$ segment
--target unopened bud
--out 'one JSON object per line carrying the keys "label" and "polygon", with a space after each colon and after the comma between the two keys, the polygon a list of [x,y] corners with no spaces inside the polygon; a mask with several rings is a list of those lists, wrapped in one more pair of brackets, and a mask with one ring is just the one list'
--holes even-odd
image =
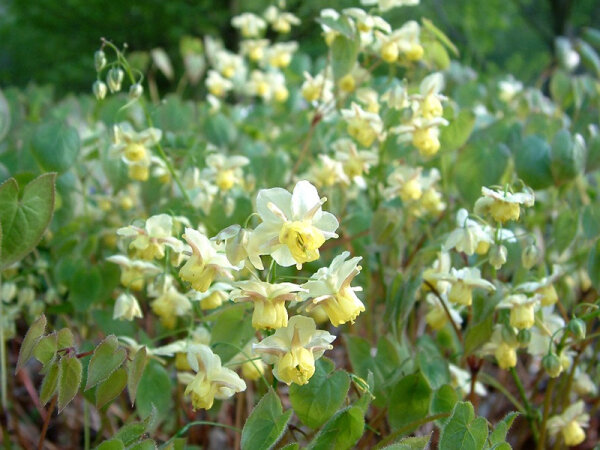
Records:
{"label": "unopened bud", "polygon": [[98,80],[93,84],[92,89],[93,93],[97,100],[103,100],[105,97],[107,93],[107,87],[105,83],[99,80]]}
{"label": "unopened bud", "polygon": [[554,378],[558,377],[561,373],[563,369],[560,361],[557,355],[553,353],[549,353],[542,358],[542,364],[545,370],[550,377]]}
{"label": "unopened bud", "polygon": [[121,85],[124,78],[124,73],[122,69],[114,67],[108,71],[107,78],[107,84],[112,94],[121,90]]}
{"label": "unopened bud", "polygon": [[586,325],[584,321],[578,318],[574,318],[569,322],[568,327],[569,331],[578,339],[584,339],[586,335]]}
{"label": "unopened bud", "polygon": [[507,260],[507,248],[503,245],[495,245],[490,249],[489,260],[491,265],[497,270],[501,268],[505,264]]}
{"label": "unopened bud", "polygon": [[99,72],[105,67],[106,63],[107,62],[105,53],[101,50],[99,50],[95,52],[94,57],[94,63],[96,71]]}
{"label": "unopened bud", "polygon": [[128,95],[130,99],[135,100],[141,97],[143,93],[143,88],[140,83],[136,83],[132,85],[131,86]]}
{"label": "unopened bud", "polygon": [[529,244],[523,251],[521,257],[523,267],[528,270],[532,268],[538,261],[539,257],[539,251],[538,247],[534,244]]}

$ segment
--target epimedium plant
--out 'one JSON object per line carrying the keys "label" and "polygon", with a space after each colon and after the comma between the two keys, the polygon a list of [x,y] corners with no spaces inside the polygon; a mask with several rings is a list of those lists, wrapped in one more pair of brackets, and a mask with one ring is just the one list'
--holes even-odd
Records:
{"label": "epimedium plant", "polygon": [[[597,325],[600,272],[597,162],[600,142],[594,122],[598,112],[596,32],[588,30],[582,39],[557,41],[561,64],[549,78],[546,94],[510,78],[481,81],[473,71],[449,59],[458,52],[446,35],[427,19],[391,26],[385,12],[417,1],[362,1],[364,8],[324,9],[316,20],[324,38],[324,57],[312,62],[287,35],[300,19],[279,4],[259,15],[244,12],[231,20],[243,39],[235,53],[213,38],[186,38],[180,47],[186,71],[178,85],[179,95],[188,86],[204,98],[193,102],[173,94],[161,100],[154,77],[147,85],[150,101],[144,95],[144,72],[136,67],[137,56],[104,39],[94,57],[97,75],[92,97],[72,98],[51,107],[35,89],[25,100],[14,91],[6,93],[10,122],[0,161],[12,176],[0,188],[0,220],[2,227],[2,395],[4,440],[20,439],[15,393],[9,398],[7,370],[12,364],[40,411],[39,446],[43,446],[51,423],[73,409],[81,412],[83,448],[176,448],[212,442],[243,448],[490,448],[572,446],[596,439],[593,424],[597,423]],[[155,68],[169,79],[175,77],[167,55],[157,48],[150,53]],[[7,340],[20,341],[18,358],[7,359]],[[19,340],[23,319],[33,325]],[[591,71],[577,71],[581,59]]]}

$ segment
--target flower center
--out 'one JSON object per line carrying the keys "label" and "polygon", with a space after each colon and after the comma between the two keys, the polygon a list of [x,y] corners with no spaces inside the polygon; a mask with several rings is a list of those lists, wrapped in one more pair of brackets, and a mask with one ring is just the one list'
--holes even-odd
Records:
{"label": "flower center", "polygon": [[314,261],[319,258],[319,247],[325,242],[325,238],[320,230],[312,225],[309,221],[289,221],[284,223],[279,235],[279,242],[287,246],[291,253],[295,261],[301,264],[307,262]]}

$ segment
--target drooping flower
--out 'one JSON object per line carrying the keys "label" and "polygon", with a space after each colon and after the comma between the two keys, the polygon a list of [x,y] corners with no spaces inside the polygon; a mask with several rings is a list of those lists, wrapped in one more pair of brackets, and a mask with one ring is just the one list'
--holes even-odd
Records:
{"label": "drooping flower", "polygon": [[503,223],[513,220],[517,221],[520,216],[520,205],[528,207],[533,206],[535,200],[534,195],[531,191],[518,193],[511,193],[507,191],[493,190],[486,187],[482,187],[482,192],[483,196],[476,201],[474,208],[474,212],[479,215],[491,215],[494,220]]}
{"label": "drooping flower", "polygon": [[175,326],[176,318],[186,315],[192,308],[190,301],[187,296],[178,291],[174,285],[172,276],[166,275],[156,286],[150,289],[149,296],[157,298],[151,304],[151,308],[156,315],[160,317],[161,323],[167,328],[171,329]]}
{"label": "drooping flower", "polygon": [[193,350],[188,353],[188,363],[196,373],[185,389],[185,395],[190,395],[192,403],[193,409],[210,409],[214,403],[214,399],[226,399],[238,392],[243,392],[246,388],[246,384],[235,372],[228,368],[222,367],[220,357],[212,352],[209,346],[201,344],[195,344]]}
{"label": "drooping flower", "polygon": [[192,255],[180,269],[179,274],[182,279],[190,283],[192,288],[200,292],[204,292],[208,290],[211,284],[218,275],[232,279],[231,270],[238,270],[238,268],[232,265],[228,260],[225,254],[218,250],[216,244],[210,241],[205,235],[194,229],[186,227],[183,237],[190,246],[192,251]]}
{"label": "drooping flower", "polygon": [[475,253],[482,255],[488,251],[493,240],[491,233],[491,229],[487,228],[476,221],[468,218],[468,211],[465,209],[461,209],[457,212],[456,221],[458,228],[451,232],[442,248],[446,251],[454,248],[459,252],[463,252],[469,256]]}
{"label": "drooping flower", "polygon": [[146,279],[160,273],[162,269],[149,262],[136,260],[132,260],[122,255],[114,255],[107,258],[108,261],[118,264],[121,268],[121,275],[120,280],[122,285],[127,288],[138,291],[143,289]]}
{"label": "drooping flower", "polygon": [[256,204],[256,209],[262,221],[251,233],[247,249],[251,263],[259,269],[263,268],[259,255],[270,254],[278,264],[285,267],[295,265],[300,269],[304,263],[319,259],[319,249],[326,240],[338,236],[335,232],[339,225],[337,220],[333,214],[323,211],[321,205],[326,202],[326,198],[320,198],[315,187],[307,181],[299,181],[291,194],[286,190],[281,188],[263,189],[258,192]]}
{"label": "drooping flower", "polygon": [[459,326],[462,324],[463,320],[460,313],[454,304],[448,301],[446,292],[440,293],[440,298],[433,293],[428,293],[425,298],[429,308],[425,318],[428,325],[435,330],[441,330],[448,322],[448,315],[446,310],[449,312],[453,322]]}
{"label": "drooping flower", "polygon": [[303,291],[303,288],[293,283],[278,283],[274,284],[256,280],[246,280],[235,283],[235,288],[231,293],[231,299],[235,302],[252,302],[254,306],[254,310],[252,318],[252,324],[255,329],[277,329],[287,326],[288,322],[288,314],[285,306],[285,302],[297,299],[299,292]]}
{"label": "drooping flower", "polygon": [[267,24],[261,17],[255,14],[248,12],[246,12],[232,18],[231,23],[233,27],[240,30],[240,32],[244,38],[255,38],[260,36],[265,29]]}
{"label": "drooping flower", "polygon": [[162,136],[162,131],[156,128],[150,128],[138,133],[127,123],[114,126],[113,143],[110,150],[111,154],[121,156],[122,160],[127,164],[130,178],[139,181],[146,181],[149,176],[149,169],[151,162],[151,157],[149,148],[157,144],[160,140]]}
{"label": "drooping flower", "polygon": [[282,11],[274,5],[270,5],[265,11],[263,15],[266,20],[271,26],[273,30],[277,32],[282,34],[286,34],[290,32],[292,25],[298,25],[301,23],[300,19],[293,14],[286,11]]}
{"label": "drooping flower", "polygon": [[449,292],[448,297],[450,302],[456,303],[461,305],[468,306],[472,304],[472,290],[475,288],[482,288],[491,291],[495,290],[495,286],[488,281],[482,278],[480,270],[476,268],[465,267],[461,269],[452,268],[449,274],[432,274],[430,277],[451,282],[452,286]]}
{"label": "drooping flower", "polygon": [[135,238],[130,242],[129,247],[135,251],[136,256],[146,260],[161,259],[165,256],[165,245],[177,252],[183,251],[183,243],[172,236],[173,223],[173,219],[170,215],[164,214],[160,214],[151,217],[146,221],[143,228],[136,226],[129,226],[118,229],[116,234],[128,238]]}
{"label": "drooping flower", "polygon": [[[464,370],[457,366],[453,364],[449,364],[449,368],[451,379],[451,385],[455,388],[459,390],[463,397],[469,394],[471,390],[471,375],[468,371]],[[487,391],[483,384],[477,381],[476,380],[474,387],[474,391],[478,396],[482,397],[487,395]]]}
{"label": "drooping flower", "polygon": [[358,298],[354,292],[363,290],[361,287],[351,287],[350,285],[354,277],[360,272],[361,268],[358,264],[362,257],[356,257],[346,260],[351,254],[346,251],[334,258],[329,267],[321,267],[303,286],[308,292],[300,294],[306,299],[310,299],[307,310],[320,306],[324,309],[332,324],[338,326],[347,322],[353,322],[360,313],[365,310],[364,304]]}
{"label": "drooping flower", "polygon": [[517,341],[513,342],[508,342],[503,339],[502,334],[502,325],[497,324],[494,328],[490,341],[482,347],[480,353],[483,355],[494,355],[499,367],[505,370],[516,366],[517,362],[517,355],[516,350],[518,343]]}
{"label": "drooping flower", "polygon": [[553,283],[562,276],[563,272],[558,266],[554,266],[552,275],[543,278],[536,282],[527,282],[519,285],[514,289],[518,292],[529,293],[535,293],[540,295],[541,306],[545,307],[547,306],[551,306],[557,303],[558,299],[558,295]]}
{"label": "drooping flower", "polygon": [[529,297],[523,294],[515,294],[505,297],[497,306],[498,309],[510,309],[510,325],[518,329],[530,329],[535,323],[534,309],[537,304],[539,304],[540,298],[537,294],[531,297]]}
{"label": "drooping flower", "polygon": [[223,304],[229,297],[229,293],[233,288],[229,283],[217,282],[210,286],[210,288],[204,292],[200,292],[195,290],[191,290],[188,295],[192,301],[199,301],[202,310],[209,310],[217,308]]}
{"label": "drooping flower", "polygon": [[113,319],[117,319],[131,321],[135,318],[139,318],[143,317],[141,309],[136,297],[131,294],[127,293],[122,293],[117,299],[114,306]]}
{"label": "drooping flower", "polygon": [[586,436],[585,432],[583,428],[588,427],[590,418],[589,414],[585,412],[585,406],[583,401],[580,400],[569,406],[562,414],[551,417],[547,422],[548,431],[551,436],[555,436],[560,432],[566,446],[575,446],[580,444],[585,440]]}
{"label": "drooping flower", "polygon": [[255,381],[261,378],[265,370],[265,365],[258,355],[257,356],[252,348],[252,346],[258,341],[254,338],[248,342],[243,349],[243,351],[239,353],[230,360],[228,364],[235,368],[240,367],[242,375],[246,380]]}
{"label": "drooping flower", "polygon": [[212,153],[206,157],[207,168],[201,173],[205,178],[212,181],[223,191],[228,191],[236,185],[241,183],[243,179],[243,173],[241,168],[249,164],[249,159],[243,156],[236,155],[227,157],[219,153]]}
{"label": "drooping flower", "polygon": [[378,114],[365,111],[357,103],[352,103],[351,108],[341,110],[342,117],[347,123],[347,130],[349,135],[355,139],[364,147],[370,147],[375,141],[383,137],[383,122],[381,118]]}
{"label": "drooping flower", "polygon": [[306,384],[315,372],[315,360],[321,357],[325,351],[334,347],[330,343],[336,338],[326,331],[317,330],[313,318],[297,315],[290,318],[287,327],[280,328],[272,335],[253,345],[253,350],[262,357],[267,364],[274,364],[273,375],[279,380],[289,385],[293,383],[301,385]]}

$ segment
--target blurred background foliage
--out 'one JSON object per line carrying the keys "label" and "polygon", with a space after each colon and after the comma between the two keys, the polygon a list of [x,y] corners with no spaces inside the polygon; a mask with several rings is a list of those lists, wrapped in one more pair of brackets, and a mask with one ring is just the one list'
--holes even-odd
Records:
{"label": "blurred background foliage", "polygon": [[[181,73],[180,40],[185,36],[221,35],[227,46],[234,49],[238,38],[228,19],[241,11],[261,12],[274,1],[268,0],[139,0],[117,1],[93,0],[0,0],[0,85],[25,86],[30,83],[54,86],[59,97],[68,92],[89,91],[93,78],[93,53],[99,46],[101,36],[117,43],[126,42],[131,51],[164,47],[175,65],[176,73]],[[460,61],[490,75],[508,72],[527,82],[535,82],[540,74],[553,65],[554,38],[561,35],[578,35],[581,27],[600,23],[600,2],[594,0],[422,0],[420,6],[394,9],[385,15],[394,28],[407,20],[428,17],[456,43],[461,52]],[[298,40],[303,51],[311,55],[321,54],[325,45],[317,32],[313,20],[325,6],[337,9],[359,5],[359,0],[288,0],[288,9],[302,18],[303,23],[291,37]]]}

